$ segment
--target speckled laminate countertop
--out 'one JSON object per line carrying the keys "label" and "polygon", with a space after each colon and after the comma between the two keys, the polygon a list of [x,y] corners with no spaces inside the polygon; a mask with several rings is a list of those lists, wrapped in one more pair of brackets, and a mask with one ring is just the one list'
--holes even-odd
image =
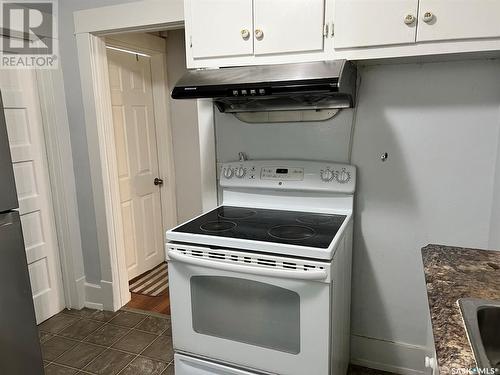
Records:
{"label": "speckled laminate countertop", "polygon": [[476,366],[472,350],[470,346],[457,302],[459,298],[469,297],[500,301],[500,251],[493,251],[436,245],[428,245],[422,249],[422,254],[429,305],[438,363],[441,374],[452,374],[452,368],[472,368]]}

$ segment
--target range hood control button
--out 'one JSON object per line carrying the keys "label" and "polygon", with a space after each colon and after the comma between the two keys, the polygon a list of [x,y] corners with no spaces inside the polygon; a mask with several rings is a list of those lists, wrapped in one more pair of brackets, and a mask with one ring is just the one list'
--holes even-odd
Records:
{"label": "range hood control button", "polygon": [[241,94],[243,95],[247,95],[247,90],[243,89],[242,91],[241,89]]}
{"label": "range hood control button", "polygon": [[233,90],[232,92],[233,96],[238,96],[238,90]]}
{"label": "range hood control button", "polygon": [[259,94],[261,95],[265,95],[266,93],[265,89],[259,89]]}

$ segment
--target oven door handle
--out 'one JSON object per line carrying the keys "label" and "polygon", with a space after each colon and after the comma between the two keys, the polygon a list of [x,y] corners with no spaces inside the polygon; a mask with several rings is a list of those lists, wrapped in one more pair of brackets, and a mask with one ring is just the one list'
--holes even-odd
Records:
{"label": "oven door handle", "polygon": [[313,281],[314,280],[321,281],[326,279],[327,275],[327,270],[312,270],[304,271],[275,269],[269,268],[249,266],[222,262],[201,258],[197,258],[174,251],[170,250],[168,255],[172,260],[197,266],[235,272],[239,272],[256,275],[290,279],[309,280]]}

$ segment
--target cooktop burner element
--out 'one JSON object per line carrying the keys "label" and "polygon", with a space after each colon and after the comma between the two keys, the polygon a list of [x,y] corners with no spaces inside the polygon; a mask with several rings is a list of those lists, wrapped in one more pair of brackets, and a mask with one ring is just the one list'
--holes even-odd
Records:
{"label": "cooktop burner element", "polygon": [[333,217],[331,215],[317,214],[306,214],[308,215],[303,215],[299,216],[296,220],[297,222],[305,224],[318,225],[331,223],[333,221]]}
{"label": "cooktop burner element", "polygon": [[[225,206],[221,206],[172,230],[173,233],[195,234],[207,236],[204,243],[210,244],[210,237],[224,237],[222,238],[273,243],[327,249],[330,245],[345,219],[346,215],[322,214],[307,212]],[[189,237],[180,241],[189,242]]]}
{"label": "cooktop burner element", "polygon": [[231,221],[220,220],[218,221],[211,221],[204,223],[200,225],[200,229],[207,232],[221,232],[230,230],[234,228],[237,224]]}
{"label": "cooktop burner element", "polygon": [[245,208],[231,207],[222,207],[222,209],[218,214],[219,217],[227,219],[245,219],[253,216],[257,214],[258,213],[254,210]]}
{"label": "cooktop burner element", "polygon": [[305,226],[293,225],[281,225],[271,228],[268,232],[269,235],[278,239],[285,240],[303,240],[308,238],[314,236],[315,232],[313,229]]}

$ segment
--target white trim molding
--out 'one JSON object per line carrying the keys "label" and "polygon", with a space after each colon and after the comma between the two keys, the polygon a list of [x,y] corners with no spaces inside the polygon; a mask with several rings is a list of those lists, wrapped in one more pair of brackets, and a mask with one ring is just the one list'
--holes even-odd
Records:
{"label": "white trim molding", "polygon": [[202,211],[207,212],[217,206],[217,174],[216,151],[214,106],[211,99],[200,99],[197,101],[198,117],[199,147],[200,157],[201,188],[202,194]]}
{"label": "white trim molding", "polygon": [[[114,192],[119,191],[111,104],[106,49],[104,38],[89,34],[77,34],[77,44],[80,60],[87,62],[80,65],[80,70],[84,103],[86,126],[94,201],[94,207],[96,215],[98,244],[100,256],[101,276],[104,281],[109,281],[114,285],[112,299],[112,310],[117,310],[130,300],[130,293],[128,289],[128,280],[123,280],[124,275],[120,275],[119,268],[126,267],[124,257],[118,256],[118,249],[124,248],[121,215],[117,214],[120,209],[120,203]],[[102,301],[103,305],[107,305],[107,302]],[[123,285],[127,285],[125,291]]]}
{"label": "white trim molding", "polygon": [[84,282],[85,292],[86,297],[84,305],[88,308],[100,310],[103,310],[103,305],[101,301],[103,300],[102,296],[102,292],[101,285],[90,283]]}
{"label": "white trim molding", "polygon": [[182,28],[184,24],[184,9],[182,0],[151,0],[128,3],[83,10],[74,13],[75,33],[110,33],[114,32],[163,30],[177,28]]}
{"label": "white trim molding", "polygon": [[427,374],[424,364],[425,356],[428,355],[428,349],[423,346],[410,345],[405,343],[388,341],[362,336],[351,334],[351,363],[370,368],[406,375],[420,375]]}
{"label": "white trim molding", "polygon": [[36,75],[39,101],[40,105],[45,139],[49,173],[51,184],[53,209],[56,225],[56,229],[62,273],[63,285],[66,307],[79,309],[84,306],[85,292],[83,285],[85,277],[83,261],[76,192],[73,162],[62,74],[61,69],[55,70],[37,70]]}

